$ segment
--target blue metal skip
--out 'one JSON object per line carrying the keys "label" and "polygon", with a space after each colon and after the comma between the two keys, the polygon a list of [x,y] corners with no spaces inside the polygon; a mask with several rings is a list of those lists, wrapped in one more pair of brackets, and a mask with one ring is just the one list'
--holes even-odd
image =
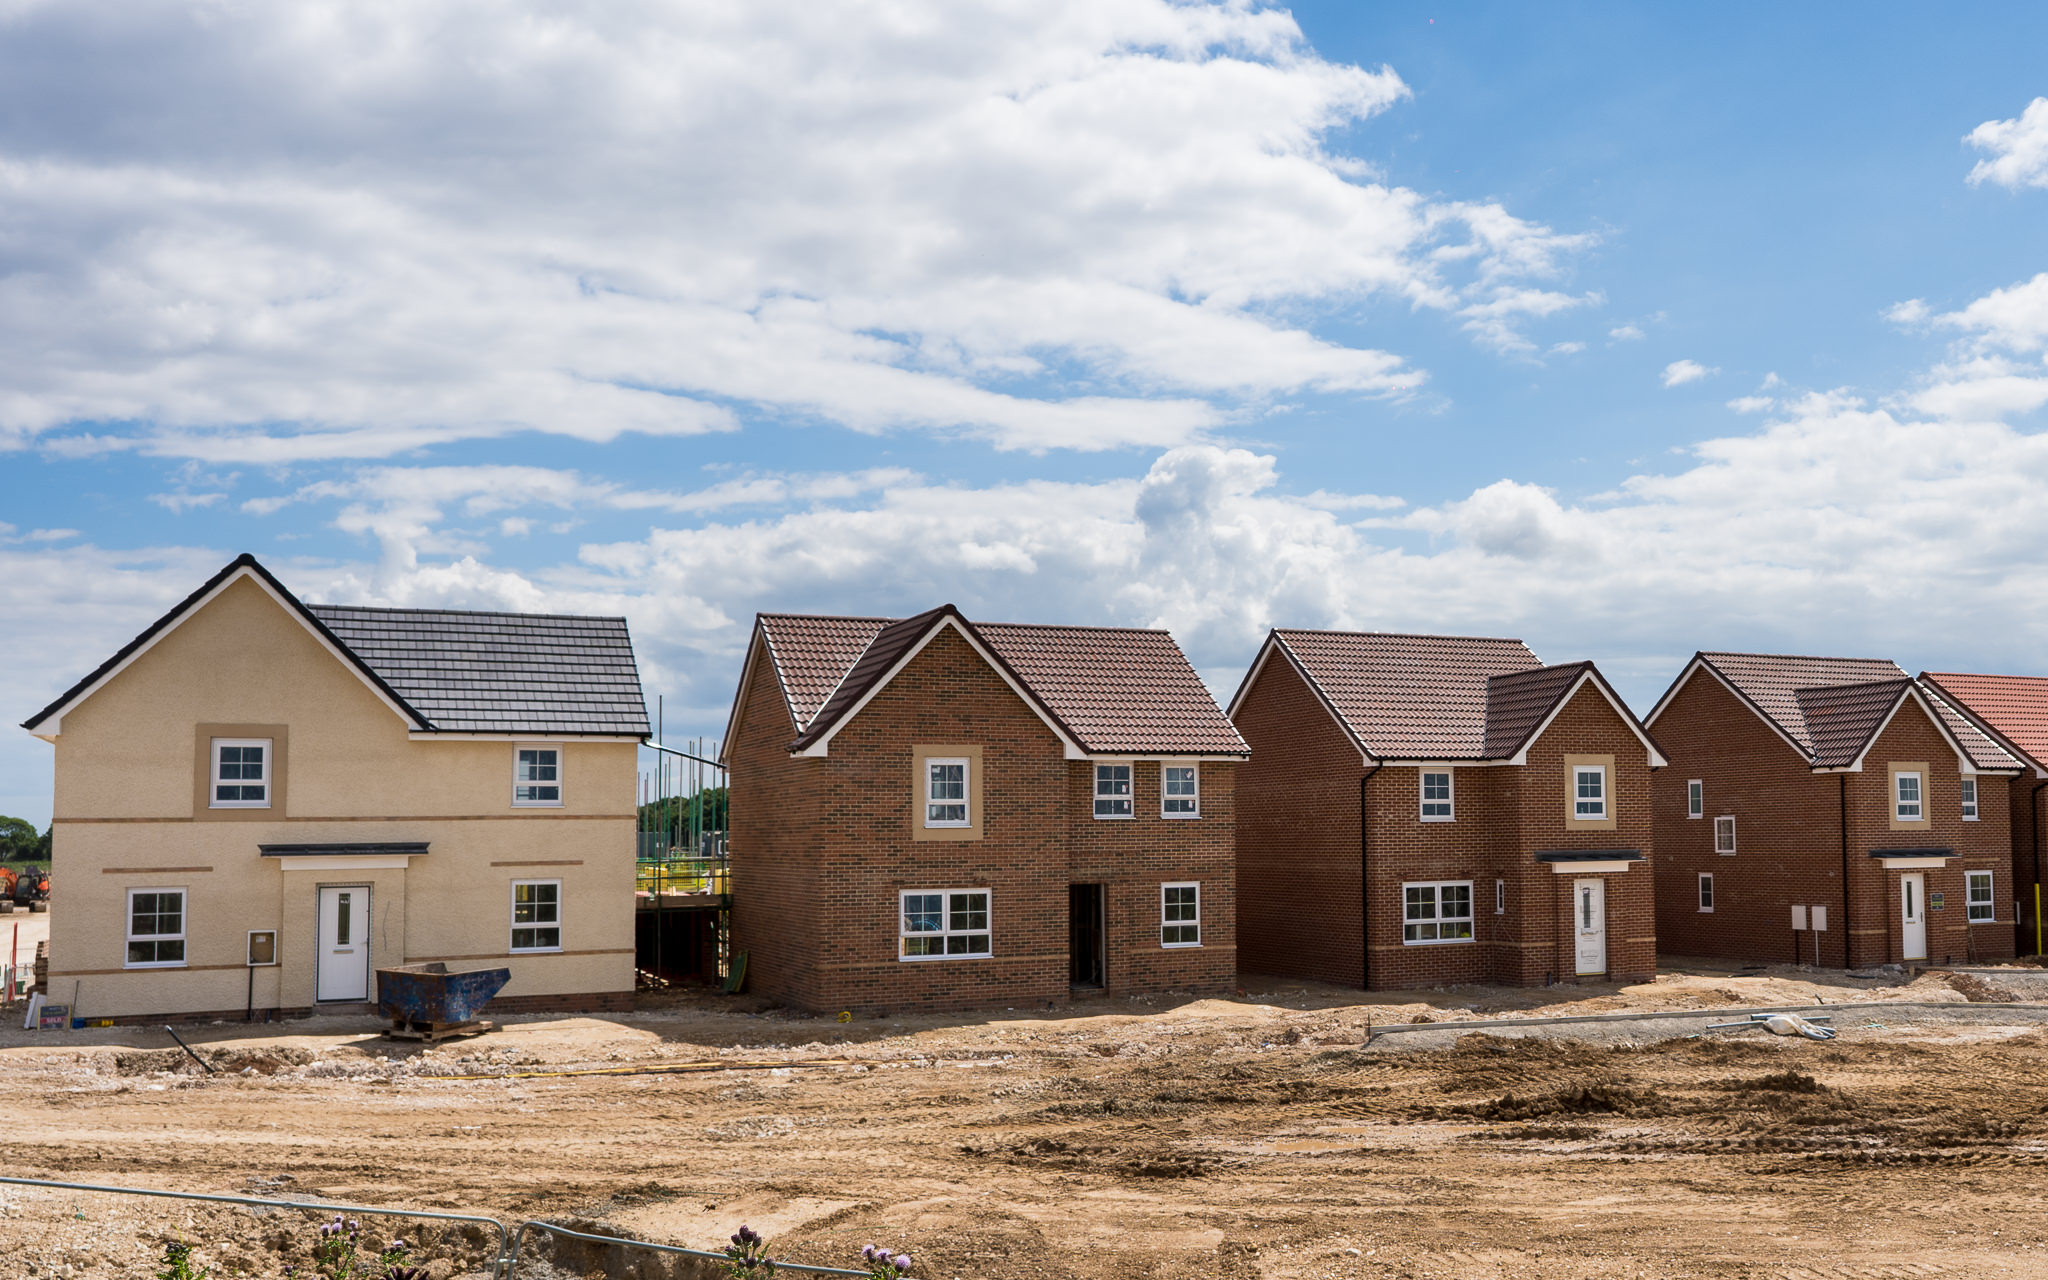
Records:
{"label": "blue metal skip", "polygon": [[377,969],[379,1015],[392,1020],[447,1025],[471,1021],[479,1015],[490,999],[510,981],[510,969],[500,968],[450,973],[444,963],[437,962]]}

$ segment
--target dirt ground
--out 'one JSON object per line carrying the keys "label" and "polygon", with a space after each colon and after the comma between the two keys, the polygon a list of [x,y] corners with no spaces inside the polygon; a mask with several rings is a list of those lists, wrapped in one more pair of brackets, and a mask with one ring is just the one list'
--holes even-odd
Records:
{"label": "dirt ground", "polygon": [[[342,1019],[191,1028],[186,1037],[223,1071],[203,1077],[159,1029],[21,1033],[18,1009],[0,1037],[0,1169],[17,1176],[482,1212],[705,1247],[745,1222],[769,1235],[777,1256],[847,1265],[869,1240],[912,1251],[920,1277],[991,1278],[1650,1277],[2048,1275],[2048,971],[1851,977],[1784,968],[1742,972],[1691,964],[1641,986],[1539,991],[1456,989],[1383,996],[1251,978],[1237,1000],[1099,1001],[1065,1010],[835,1022],[708,995],[653,996],[627,1017],[506,1019],[493,1034],[429,1049],[389,1043]],[[274,1277],[305,1258],[308,1216],[0,1187],[0,1271],[42,1279],[150,1276],[163,1241],[183,1233],[219,1273]],[[1439,1048],[1391,1051],[1392,1035],[1361,1049],[1369,1025],[1808,1002],[1901,1001],[1898,1011],[1841,1011],[1832,1043],[1697,1031],[1658,1041],[1604,1024],[1612,1044],[1472,1031]],[[652,1259],[562,1252],[521,1276],[686,1276]],[[431,1244],[433,1280],[474,1271],[489,1251],[483,1235],[408,1223],[402,1230]],[[643,1075],[551,1075],[546,1072],[623,1069]]]}

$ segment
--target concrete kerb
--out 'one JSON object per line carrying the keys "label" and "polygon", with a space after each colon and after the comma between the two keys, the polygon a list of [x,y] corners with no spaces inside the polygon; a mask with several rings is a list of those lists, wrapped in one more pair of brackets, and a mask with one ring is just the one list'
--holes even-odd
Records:
{"label": "concrete kerb", "polygon": [[2010,1002],[1876,1001],[1868,1002],[1816,1003],[1779,1006],[1746,1006],[1511,1019],[1483,1019],[1374,1026],[1361,1048],[1368,1048],[1387,1036],[1425,1035],[1432,1032],[1454,1036],[1477,1031],[1498,1032],[1561,1026],[1583,1026],[1590,1030],[1602,1026],[1671,1022],[1679,1025],[1672,1035],[1691,1034],[1684,1028],[1692,1022],[1727,1021],[1745,1018],[1753,1014],[1788,1013],[1804,1014],[1888,1011],[1898,1013],[1937,1011],[1945,1015],[2025,1012],[2048,1023],[2048,1005]]}

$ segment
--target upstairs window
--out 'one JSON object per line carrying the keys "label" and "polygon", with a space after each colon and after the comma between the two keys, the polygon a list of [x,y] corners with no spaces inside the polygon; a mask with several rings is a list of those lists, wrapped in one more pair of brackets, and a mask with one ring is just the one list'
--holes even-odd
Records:
{"label": "upstairs window", "polygon": [[1427,944],[1467,941],[1473,939],[1472,885],[1470,881],[1457,882],[1415,883],[1404,884],[1404,945]]}
{"label": "upstairs window", "polygon": [[1703,780],[1692,780],[1687,783],[1687,818],[1698,819],[1704,817]]}
{"label": "upstairs window", "polygon": [[1902,771],[1895,774],[1895,811],[1897,819],[1903,821],[1919,821],[1923,819],[1922,777],[1918,772]]}
{"label": "upstairs window", "polygon": [[1162,790],[1161,811],[1164,818],[1196,818],[1200,817],[1198,766],[1191,765],[1165,765],[1162,769]]}
{"label": "upstairs window", "polygon": [[211,741],[212,771],[209,805],[214,808],[270,808],[272,741],[268,739],[217,739]]}
{"label": "upstairs window", "polygon": [[1130,818],[1134,816],[1132,796],[1132,766],[1127,764],[1098,764],[1095,768],[1094,817],[1099,819],[1112,818]]}
{"label": "upstairs window", "polygon": [[1452,774],[1448,771],[1425,771],[1420,772],[1420,820],[1424,822],[1448,822],[1454,820],[1454,808],[1452,782]]}
{"label": "upstairs window", "polygon": [[1573,817],[1581,821],[1607,818],[1607,772],[1603,765],[1575,765],[1573,769]]}
{"label": "upstairs window", "polygon": [[1198,883],[1169,883],[1162,886],[1162,947],[1200,946],[1200,887]]}
{"label": "upstairs window", "polygon": [[515,750],[514,804],[518,806],[559,806],[562,802],[561,771],[561,753],[559,748],[545,747],[522,747]]}
{"label": "upstairs window", "polygon": [[990,893],[987,889],[905,891],[900,896],[899,958],[903,960],[923,960],[991,955]]}
{"label": "upstairs window", "polygon": [[925,772],[924,825],[929,828],[960,828],[969,826],[968,781],[969,760],[963,758],[927,758]]}
{"label": "upstairs window", "polygon": [[1977,780],[1972,776],[1964,776],[1960,781],[1961,814],[1962,820],[1973,821],[1978,819]]}
{"label": "upstairs window", "polygon": [[1731,855],[1737,852],[1736,835],[1736,817],[1728,815],[1716,817],[1714,824],[1714,847],[1717,854]]}
{"label": "upstairs window", "polygon": [[1995,921],[1995,903],[1993,895],[1993,873],[1988,870],[1966,872],[1967,920],[1971,923],[1989,923]]}
{"label": "upstairs window", "polygon": [[561,949],[561,882],[557,880],[515,881],[512,887],[512,924],[510,949],[514,952],[555,951]]}
{"label": "upstairs window", "polygon": [[127,894],[128,918],[125,968],[173,967],[185,965],[185,891],[181,889],[137,889]]}

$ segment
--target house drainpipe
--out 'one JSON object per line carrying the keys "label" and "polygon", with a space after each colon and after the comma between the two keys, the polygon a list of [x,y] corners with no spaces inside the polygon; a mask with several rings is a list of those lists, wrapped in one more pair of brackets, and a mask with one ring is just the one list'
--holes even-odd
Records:
{"label": "house drainpipe", "polygon": [[2040,952],[2039,888],[2041,881],[2041,843],[2040,794],[2043,788],[2048,788],[2048,780],[2044,780],[2033,787],[2030,793],[2030,825],[2032,829],[2032,856],[2036,906],[2036,955]]}
{"label": "house drainpipe", "polygon": [[1849,838],[1847,823],[1846,784],[1847,773],[1842,773],[1838,776],[1840,842],[1842,886],[1842,936],[1844,940],[1844,969],[1852,968],[1851,949],[1852,925],[1849,882],[1850,867]]}
{"label": "house drainpipe", "polygon": [[1369,812],[1367,802],[1367,783],[1385,765],[1376,761],[1371,769],[1362,775],[1360,781],[1360,824],[1361,892],[1362,990],[1370,990],[1371,960],[1370,956],[1369,879]]}

